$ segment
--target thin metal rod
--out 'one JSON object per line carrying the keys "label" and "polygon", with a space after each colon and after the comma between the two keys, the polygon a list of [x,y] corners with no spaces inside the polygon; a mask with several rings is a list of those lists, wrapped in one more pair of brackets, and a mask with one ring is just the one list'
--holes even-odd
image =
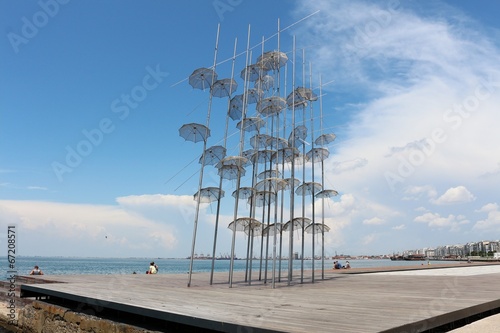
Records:
{"label": "thin metal rod", "polygon": [[[196,205],[195,217],[193,229],[192,243],[189,270],[188,284],[186,285],[189,287],[191,286],[194,254],[196,239],[198,221],[201,198],[201,190],[203,181],[203,177],[205,162],[205,153],[207,146],[207,139],[209,138],[204,138],[204,143],[202,157],[202,163],[200,171],[198,190],[197,200]],[[216,67],[218,46],[219,40],[220,28],[220,24],[218,24],[217,29],[217,34],[215,47],[214,54],[214,63],[213,68],[214,74]],[[206,127],[209,128],[210,121],[210,117],[212,101],[212,92],[210,91],[209,101],[207,114]],[[212,77],[212,86],[214,82],[215,74]]]}

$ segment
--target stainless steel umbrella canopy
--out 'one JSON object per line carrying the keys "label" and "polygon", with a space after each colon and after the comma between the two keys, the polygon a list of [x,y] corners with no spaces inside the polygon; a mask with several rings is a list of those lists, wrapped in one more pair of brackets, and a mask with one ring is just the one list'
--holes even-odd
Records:
{"label": "stainless steel umbrella canopy", "polygon": [[243,106],[243,95],[235,95],[230,101],[228,113],[230,118],[233,120],[239,120],[242,118]]}
{"label": "stainless steel umbrella canopy", "polygon": [[285,65],[288,60],[288,58],[286,54],[282,52],[276,51],[270,51],[264,53],[260,56],[258,57],[257,62],[260,65],[265,69],[269,71],[270,70],[276,70]]}
{"label": "stainless steel umbrella canopy", "polygon": [[248,217],[241,217],[232,222],[228,225],[228,229],[238,231],[245,231],[245,228],[250,228],[252,229],[261,226],[261,222],[254,218]]}
{"label": "stainless steel umbrella canopy", "polygon": [[264,179],[273,177],[277,177],[280,178],[282,173],[274,169],[271,170],[265,170],[259,173],[257,177],[260,179]]}
{"label": "stainless steel umbrella canopy", "polygon": [[321,146],[327,145],[328,144],[334,141],[336,137],[336,135],[332,133],[328,134],[323,134],[318,137],[315,141],[315,144]]}
{"label": "stainless steel umbrella canopy", "polygon": [[227,97],[232,95],[236,90],[238,85],[234,79],[221,79],[216,81],[215,81],[211,87],[211,92],[212,96],[217,97]]}
{"label": "stainless steel umbrella canopy", "polygon": [[261,150],[255,151],[255,152],[252,157],[252,162],[257,163],[267,163],[271,161],[273,156],[274,156],[275,152],[274,150],[264,149],[265,150]]}
{"label": "stainless steel umbrella canopy", "polygon": [[258,103],[257,107],[257,111],[261,114],[265,116],[269,116],[278,114],[279,113],[286,108],[286,102],[283,98],[276,96],[272,96],[263,99]]}
{"label": "stainless steel umbrella canopy", "polygon": [[330,230],[330,228],[326,225],[322,223],[311,223],[305,228],[305,232],[310,233],[320,234],[325,232],[329,232]]}
{"label": "stainless steel umbrella canopy", "polygon": [[263,95],[263,91],[255,88],[250,88],[252,89],[247,89],[246,94],[246,100],[248,104],[254,104],[260,101]]}
{"label": "stainless steel umbrella canopy", "polygon": [[296,189],[295,194],[303,196],[315,194],[320,191],[321,191],[322,187],[323,186],[319,183],[315,182],[305,182]]}
{"label": "stainless steel umbrella canopy", "polygon": [[245,175],[246,170],[244,168],[237,165],[222,165],[218,170],[218,175],[224,179],[230,180],[234,180],[239,178]]}
{"label": "stainless steel umbrella canopy", "polygon": [[286,139],[279,137],[271,137],[268,141],[267,146],[272,149],[279,150],[279,149],[288,148],[288,142]]}
{"label": "stainless steel umbrella canopy", "polygon": [[249,117],[244,119],[242,119],[239,123],[238,121],[237,128],[239,129],[243,128],[243,130],[247,132],[256,131],[263,127],[265,125],[265,121],[263,120],[259,117]]}
{"label": "stainless steel umbrella canopy", "polygon": [[314,163],[320,162],[324,160],[329,157],[329,153],[328,149],[324,148],[314,148],[310,150],[306,155],[309,161],[314,161]]}
{"label": "stainless steel umbrella canopy", "polygon": [[297,217],[290,221],[286,222],[283,227],[283,231],[290,231],[292,227],[292,223],[293,225],[293,230],[297,230],[299,228],[305,227],[311,223],[311,219],[306,217]]}
{"label": "stainless steel umbrella canopy", "polygon": [[314,197],[319,198],[330,198],[338,195],[338,193],[336,190],[326,189],[324,190],[322,190],[314,195],[316,196]]}
{"label": "stainless steel umbrella canopy", "polygon": [[184,124],[179,130],[179,135],[185,139],[187,141],[198,142],[202,141],[206,141],[209,136],[210,136],[210,130],[207,126],[200,124],[194,123],[190,123],[188,124]]}
{"label": "stainless steel umbrella canopy", "polygon": [[249,141],[250,145],[255,149],[259,149],[266,148],[268,147],[268,143],[270,142],[272,138],[270,135],[264,134],[257,134],[253,136],[249,139]]}
{"label": "stainless steel umbrella canopy", "polygon": [[206,149],[203,155],[200,157],[199,162],[200,164],[209,165],[215,165],[218,163],[225,157],[226,153],[226,149],[222,146],[216,145],[218,146],[213,146]]}
{"label": "stainless steel umbrella canopy", "polygon": [[[302,125],[299,125],[292,131],[289,137],[288,142],[289,146],[297,147],[301,146],[306,143],[305,139],[307,138],[307,133],[308,131],[306,127]],[[294,141],[291,140],[296,140]]]}
{"label": "stainless steel umbrella canopy", "polygon": [[285,189],[287,185],[286,181],[280,178],[272,177],[274,178],[267,178],[256,183],[255,186],[256,190],[261,191],[270,191],[274,193],[278,193],[277,192]]}
{"label": "stainless steel umbrella canopy", "polygon": [[247,200],[252,197],[255,193],[256,192],[255,188],[251,187],[240,187],[240,188],[233,191],[232,196],[235,198],[242,200]]}
{"label": "stainless steel umbrella canopy", "polygon": [[194,200],[198,200],[198,196],[200,196],[199,200],[200,200],[201,203],[210,203],[216,201],[221,198],[224,197],[224,191],[216,187],[208,187],[200,189],[197,193],[194,194]]}
{"label": "stainless steel umbrella canopy", "polygon": [[241,71],[240,76],[243,80],[252,81],[256,81],[260,79],[266,75],[268,71],[268,70],[263,67],[261,63],[255,63],[257,64],[252,64],[247,66]]}
{"label": "stainless steel umbrella canopy", "polygon": [[216,81],[217,79],[217,75],[214,70],[207,68],[199,68],[195,70],[194,70],[192,74],[189,76],[189,83],[193,88],[198,89],[204,90],[212,85],[212,83]]}
{"label": "stainless steel umbrella canopy", "polygon": [[263,91],[268,91],[274,87],[274,80],[273,76],[269,75],[265,75],[259,79],[255,81],[254,86],[254,87]]}
{"label": "stainless steel umbrella canopy", "polygon": [[[270,204],[275,202],[275,193],[271,191],[260,191],[256,192],[253,199],[253,204],[254,202],[255,206],[260,207],[270,205]],[[250,198],[248,203],[251,203],[252,198]]]}
{"label": "stainless steel umbrella canopy", "polygon": [[247,163],[248,162],[247,158],[246,158],[242,156],[228,156],[221,160],[216,166],[217,168],[221,168],[222,166],[235,165],[240,167],[244,167]]}

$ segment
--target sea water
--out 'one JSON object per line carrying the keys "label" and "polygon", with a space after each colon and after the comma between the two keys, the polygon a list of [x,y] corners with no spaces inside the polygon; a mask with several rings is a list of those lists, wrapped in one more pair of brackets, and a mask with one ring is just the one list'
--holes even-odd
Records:
{"label": "sea water", "polygon": [[[37,257],[17,256],[14,271],[19,275],[28,275],[35,265],[38,265],[45,275],[76,274],[131,274],[135,273],[142,274],[148,270],[150,261],[154,261],[159,267],[159,274],[185,273],[189,272],[190,259],[142,258],[87,258],[65,257]],[[349,261],[352,268],[361,268],[395,266],[427,265],[427,261],[392,261],[388,259],[354,259]],[[193,272],[210,272],[212,268],[212,259],[194,259],[193,264]],[[0,261],[0,276],[2,280],[7,280],[12,271],[5,256]],[[214,272],[229,272],[230,260],[214,260]],[[234,260],[234,271],[242,271],[246,270],[247,260]],[[265,260],[252,259],[252,271],[261,268],[265,269]],[[306,271],[313,268],[313,260],[303,260],[303,266]],[[302,266],[302,260],[293,260],[293,270],[300,270]],[[324,270],[332,270],[333,260],[324,260]],[[314,261],[314,269],[321,269],[323,262],[319,259]],[[281,270],[287,271],[288,267],[288,260],[281,260]],[[430,264],[451,263],[448,261],[431,261]],[[268,259],[268,270],[272,270],[273,261]],[[280,263],[278,259],[275,264],[277,270]],[[341,264],[345,264],[345,260],[340,260]]]}

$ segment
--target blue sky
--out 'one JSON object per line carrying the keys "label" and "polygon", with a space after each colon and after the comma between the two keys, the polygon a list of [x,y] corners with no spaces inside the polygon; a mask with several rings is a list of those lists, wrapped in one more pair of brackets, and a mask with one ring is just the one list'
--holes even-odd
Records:
{"label": "blue sky", "polygon": [[[236,77],[242,89],[239,73],[244,68],[248,26],[253,54],[261,53],[260,41],[265,38],[264,51],[277,49],[277,21],[284,30],[280,35],[280,49],[291,57],[293,35],[297,45],[297,67],[301,67],[303,49],[313,69],[313,86],[318,87],[320,73],[323,83],[324,130],[337,134],[337,140],[328,146],[330,157],[325,163],[326,184],[340,193],[326,204],[326,222],[332,230],[326,237],[326,253],[381,254],[408,249],[500,238],[500,213],[496,193],[500,180],[499,134],[494,125],[499,123],[498,103],[500,98],[499,26],[493,15],[500,10],[495,2],[380,1],[376,2],[354,1],[190,1],[163,2],[42,0],[38,2],[0,2],[2,28],[0,77],[0,218],[3,225],[16,224],[19,234],[19,254],[32,255],[184,257],[190,254],[194,204],[192,196],[197,190],[201,143],[185,142],[177,131],[186,122],[206,123],[208,92],[194,89],[185,80],[196,68],[212,66],[217,27],[220,23],[217,73],[229,78],[235,38],[237,43]],[[225,193],[217,253],[229,253],[231,233],[226,227],[232,219],[234,181],[224,181]],[[216,204],[201,206],[197,253],[211,252]],[[223,137],[226,99],[213,101],[210,144],[220,144]],[[217,186],[218,178],[212,168],[205,168],[205,185]],[[231,123],[228,150],[237,151],[237,128]],[[236,253],[243,256],[245,241],[238,234]],[[85,153],[76,158],[71,152],[79,149]]]}

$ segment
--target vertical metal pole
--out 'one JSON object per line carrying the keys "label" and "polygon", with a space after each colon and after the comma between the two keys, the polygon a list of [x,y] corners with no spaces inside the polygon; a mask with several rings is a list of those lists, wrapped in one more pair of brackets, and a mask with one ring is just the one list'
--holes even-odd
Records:
{"label": "vertical metal pole", "polygon": [[[193,263],[195,247],[198,221],[199,215],[199,211],[201,198],[201,194],[200,192],[202,187],[205,162],[205,151],[207,147],[207,138],[204,138],[204,144],[202,158],[202,165],[200,171],[197,200],[193,232],[190,261],[188,282],[187,286],[190,287],[192,278]],[[220,28],[220,24],[218,24],[217,29],[216,45],[215,46],[214,57],[213,70],[215,74],[217,56]],[[209,128],[210,118],[212,99],[212,94],[210,90],[209,103],[208,107],[207,116],[206,127]],[[212,78],[212,83],[213,85],[215,75]]]}

